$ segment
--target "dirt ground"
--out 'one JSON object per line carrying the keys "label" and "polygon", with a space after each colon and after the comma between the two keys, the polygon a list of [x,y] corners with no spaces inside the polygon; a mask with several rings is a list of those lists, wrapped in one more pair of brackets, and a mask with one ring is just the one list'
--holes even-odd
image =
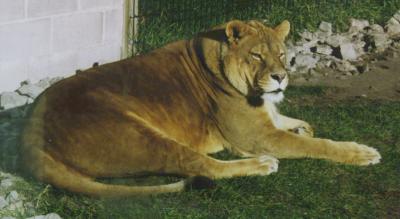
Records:
{"label": "dirt ground", "polygon": [[[324,98],[332,100],[340,100],[358,98],[377,100],[400,101],[400,51],[392,51],[391,53],[380,56],[381,57],[372,58],[368,63],[370,71],[357,75],[348,75],[329,69],[319,70],[320,74],[315,74],[307,80],[303,78],[294,78],[291,82],[292,85],[318,86],[325,86],[329,87]],[[377,61],[371,61],[375,59]]]}

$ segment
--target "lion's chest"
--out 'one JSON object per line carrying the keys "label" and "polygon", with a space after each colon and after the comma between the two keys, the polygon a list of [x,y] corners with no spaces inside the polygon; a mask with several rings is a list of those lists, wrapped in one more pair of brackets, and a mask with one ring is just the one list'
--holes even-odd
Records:
{"label": "lion's chest", "polygon": [[271,121],[276,128],[279,128],[281,125],[281,123],[279,119],[279,114],[276,108],[275,104],[268,101],[265,101],[263,107],[264,109],[267,113]]}

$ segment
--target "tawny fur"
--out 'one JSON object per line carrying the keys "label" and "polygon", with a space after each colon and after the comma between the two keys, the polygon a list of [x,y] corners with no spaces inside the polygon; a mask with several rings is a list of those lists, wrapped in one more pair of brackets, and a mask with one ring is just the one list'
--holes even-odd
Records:
{"label": "tawny fur", "polygon": [[[380,156],[375,149],[352,142],[337,142],[312,137],[312,130],[308,123],[280,115],[275,108],[275,102],[280,101],[284,95],[278,89],[284,90],[288,82],[288,77],[284,68],[285,58],[284,40],[289,32],[289,23],[285,21],[275,28],[269,28],[256,21],[232,21],[199,35],[191,40],[175,42],[147,54],[90,69],[56,83],[42,94],[35,103],[23,136],[22,154],[25,167],[38,179],[69,191],[98,196],[123,196],[182,191],[185,185],[184,181],[167,185],[142,187],[104,184],[95,181],[96,178],[133,176],[140,173],[175,174],[186,176],[203,176],[215,179],[226,177],[253,175],[267,175],[278,170],[278,158],[297,158],[306,157],[327,159],[350,164],[365,165],[379,162]],[[224,148],[248,158],[242,160],[224,161],[211,158],[208,154],[220,151]]]}

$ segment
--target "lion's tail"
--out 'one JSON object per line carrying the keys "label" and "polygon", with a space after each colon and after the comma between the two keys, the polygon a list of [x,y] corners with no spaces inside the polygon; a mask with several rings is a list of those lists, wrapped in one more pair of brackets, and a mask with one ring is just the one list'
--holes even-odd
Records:
{"label": "lion's tail", "polygon": [[75,170],[66,166],[60,161],[55,160],[52,156],[39,149],[32,149],[35,151],[30,151],[30,155],[34,155],[35,159],[31,159],[30,167],[28,167],[35,177],[44,182],[49,183],[58,188],[65,189],[69,191],[99,197],[119,197],[141,195],[145,195],[166,193],[179,192],[189,188],[198,189],[213,187],[213,181],[205,177],[191,177],[175,183],[153,186],[140,186],[118,185],[109,184],[98,182],[94,179]]}

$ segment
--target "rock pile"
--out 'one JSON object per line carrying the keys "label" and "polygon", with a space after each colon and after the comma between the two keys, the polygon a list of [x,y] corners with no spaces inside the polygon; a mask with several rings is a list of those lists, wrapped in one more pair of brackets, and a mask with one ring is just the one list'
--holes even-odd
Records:
{"label": "rock pile", "polygon": [[0,172],[0,212],[9,213],[11,216],[13,213],[24,214],[34,214],[35,212],[32,202],[26,202],[25,197],[17,192],[15,189],[15,184],[22,179],[21,179],[10,174]]}
{"label": "rock pile", "polygon": [[334,33],[332,29],[332,24],[325,22],[321,22],[319,29],[315,32],[303,31],[300,35],[301,39],[294,44],[288,42],[287,62],[287,66],[290,73],[308,73],[316,68],[320,69],[325,68],[332,68],[346,74],[356,74],[363,73],[369,69],[367,62],[364,62],[364,58],[371,54],[382,53],[400,40],[400,10],[387,22],[385,27],[375,24],[371,24],[366,20],[351,19],[348,32],[342,33]]}
{"label": "rock pile", "polygon": [[32,103],[35,98],[46,89],[53,84],[62,79],[61,77],[49,78],[47,77],[34,84],[33,84],[28,81],[21,82],[21,86],[16,91],[12,92],[4,92],[0,94],[0,110],[6,110],[17,107]]}
{"label": "rock pile", "polygon": [[[23,215],[35,215],[35,209],[33,203],[28,201],[22,194],[16,191],[18,184],[24,183],[23,179],[15,176],[11,174],[7,173],[0,172],[0,219],[12,219],[19,218]],[[50,214],[31,217],[28,219],[60,219],[61,217],[54,213],[50,213]]]}

